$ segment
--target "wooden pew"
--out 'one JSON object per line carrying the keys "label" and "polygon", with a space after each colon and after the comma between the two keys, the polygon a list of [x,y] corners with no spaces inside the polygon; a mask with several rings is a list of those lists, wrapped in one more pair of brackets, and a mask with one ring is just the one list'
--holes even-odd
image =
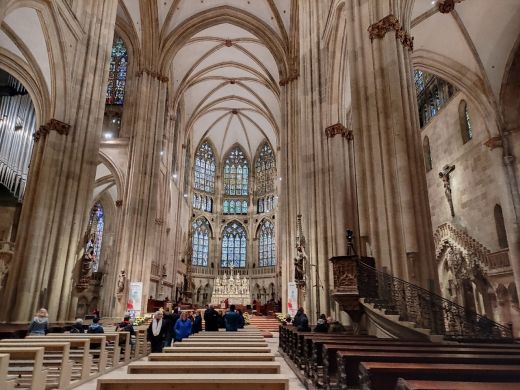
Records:
{"label": "wooden pew", "polygon": [[8,375],[16,375],[16,387],[25,387],[31,390],[44,390],[46,384],[47,370],[44,369],[43,364],[44,349],[41,347],[0,347],[0,354],[8,354],[9,358]]}
{"label": "wooden pew", "polygon": [[[440,364],[373,362],[362,362],[359,367],[360,389],[394,390],[397,384],[398,378],[402,377],[408,379],[429,379],[454,381],[479,382],[510,382],[520,384],[520,365],[490,365],[468,364]],[[343,383],[339,388],[346,389]]]}
{"label": "wooden pew", "polygon": [[244,353],[268,353],[272,350],[268,347],[246,347],[224,346],[216,348],[211,346],[205,347],[191,346],[185,347],[182,342],[177,345],[173,347],[167,347],[163,348],[163,352],[170,353],[168,352],[187,353],[204,353],[208,354],[217,353],[237,353],[235,354]]}
{"label": "wooden pew", "polygon": [[151,347],[149,343],[147,341],[147,330],[143,327],[135,329],[136,333],[136,341],[134,349],[134,358],[141,357],[148,355],[150,352]]}
{"label": "wooden pew", "polygon": [[274,361],[274,355],[271,353],[218,353],[195,353],[173,352],[168,353],[152,353],[148,355],[149,361]]}
{"label": "wooden pew", "polygon": [[[499,345],[494,348],[485,348],[477,347],[475,348],[470,345],[466,346],[458,344],[450,344],[415,342],[391,342],[376,341],[372,342],[359,342],[352,344],[335,344],[323,343],[322,347],[323,363],[323,377],[325,385],[337,376],[337,364],[336,353],[342,350],[364,352],[384,352],[428,354],[433,352],[437,353],[452,354],[480,354],[484,355],[488,354],[511,355],[520,356],[520,349],[501,349]],[[316,374],[313,378],[313,383],[319,382],[319,370],[315,370]]]}
{"label": "wooden pew", "polygon": [[520,390],[520,384],[516,383],[493,383],[487,382],[483,383],[475,382],[464,382],[442,381],[411,380],[405,380],[400,378],[395,389],[398,390]]}
{"label": "wooden pew", "polygon": [[263,342],[252,342],[230,341],[223,342],[219,341],[199,342],[193,342],[187,339],[180,342],[174,343],[174,347],[180,346],[187,347],[213,347],[217,349],[224,347],[268,347],[268,345],[265,341]]}
{"label": "wooden pew", "polygon": [[122,374],[112,375],[99,379],[97,390],[141,390],[147,387],[157,390],[204,390],[227,389],[234,388],[238,389],[259,390],[288,390],[289,386],[289,382],[286,376],[279,374],[209,374],[156,374],[152,376],[145,374],[135,374],[129,375],[124,373]]}
{"label": "wooden pew", "polygon": [[[105,331],[104,335],[111,334],[118,334],[119,338],[120,356],[121,363],[124,364],[130,362],[131,356],[131,337],[130,332],[123,331],[117,332]],[[123,352],[124,349],[124,354]]]}
{"label": "wooden pew", "polygon": [[93,336],[93,335],[104,336],[106,339],[105,349],[107,358],[106,363],[107,368],[116,367],[120,365],[120,353],[121,349],[119,345],[119,339],[122,332],[110,332],[108,333],[97,334],[89,333],[91,334],[83,333],[48,333],[47,336],[51,336],[56,337],[64,334],[68,336],[74,337]]}
{"label": "wooden pew", "polygon": [[92,357],[90,354],[90,339],[84,338],[78,338],[72,339],[68,338],[60,339],[48,338],[45,336],[32,336],[31,338],[21,339],[5,339],[6,342],[15,342],[21,344],[27,344],[29,345],[35,342],[44,341],[48,343],[55,342],[55,343],[66,342],[70,344],[70,359],[74,362],[73,369],[73,377],[74,379],[74,374],[77,370],[79,380],[84,381],[88,380],[93,375],[91,371],[93,363]]}
{"label": "wooden pew", "polygon": [[[33,347],[41,347],[44,349],[43,366],[47,371],[47,385],[52,388],[63,389],[69,388],[71,384],[72,364],[70,360],[70,344],[66,342],[57,343],[47,342],[39,342],[33,341],[30,346]],[[2,341],[0,344],[0,348],[18,348],[24,345],[19,343]]]}
{"label": "wooden pew", "polygon": [[[26,339],[44,338],[53,339],[66,340],[85,339],[90,340],[90,345],[89,352],[92,356],[94,365],[91,367],[99,373],[103,373],[107,371],[107,361],[106,338],[103,334],[78,334],[78,336],[74,336],[74,334],[63,333],[61,334],[49,334],[45,336],[27,336]],[[97,346],[96,349],[92,349],[92,345]]]}
{"label": "wooden pew", "polygon": [[358,369],[361,362],[413,363],[452,364],[475,364],[520,365],[520,356],[470,353],[441,353],[433,351],[426,353],[402,353],[393,351],[389,352],[374,352],[352,351],[338,351],[337,355],[338,373],[339,371],[338,386],[344,390],[349,386],[357,386],[359,382]]}
{"label": "wooden pew", "polygon": [[154,361],[147,362],[133,362],[128,365],[128,374],[159,374],[188,373],[208,373],[244,374],[248,373],[257,374],[280,374],[280,363],[269,361],[199,361],[195,362],[189,361],[158,362]]}
{"label": "wooden pew", "polygon": [[9,359],[9,354],[0,354],[0,389],[11,390],[13,390],[16,383],[14,377],[9,377],[8,375]]}
{"label": "wooden pew", "polygon": [[196,339],[196,338],[189,337],[182,342],[199,343],[218,342],[222,343],[223,342],[228,342],[249,343],[266,343],[265,339],[239,338],[241,339],[231,338],[227,339],[219,338],[200,338]]}

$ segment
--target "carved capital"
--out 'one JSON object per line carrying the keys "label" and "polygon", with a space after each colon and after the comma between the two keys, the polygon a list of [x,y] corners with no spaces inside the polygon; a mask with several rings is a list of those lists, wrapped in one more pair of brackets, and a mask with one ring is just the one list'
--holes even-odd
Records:
{"label": "carved capital", "polygon": [[484,144],[486,146],[491,150],[498,148],[503,146],[502,139],[500,136],[496,136],[488,139]]}
{"label": "carved capital", "polygon": [[395,15],[390,14],[384,18],[377,22],[371,25],[368,29],[369,37],[372,41],[377,38],[381,39],[385,36],[387,32],[394,30],[396,38],[400,40],[404,47],[408,48],[410,51],[413,50],[413,39],[402,27],[400,23]]}
{"label": "carved capital", "polygon": [[327,138],[332,138],[336,135],[340,135],[344,138],[345,138],[349,141],[353,140],[353,135],[352,130],[347,129],[344,125],[340,123],[336,123],[336,124],[329,126],[325,129],[325,133]]}
{"label": "carved capital", "polygon": [[150,75],[152,77],[162,82],[167,82],[169,81],[169,77],[166,76],[147,68],[143,68],[137,72],[135,76],[140,77],[144,74]]}
{"label": "carved capital", "polygon": [[33,138],[35,142],[38,142],[40,138],[46,136],[49,132],[53,130],[57,132],[59,135],[68,135],[71,126],[68,124],[60,121],[56,119],[51,119],[45,124],[40,126],[38,130],[33,134]]}
{"label": "carved capital", "polygon": [[280,86],[284,86],[288,84],[293,81],[297,80],[299,77],[299,72],[297,68],[295,67],[293,67],[290,71],[288,77],[281,79],[280,78],[279,84]]}

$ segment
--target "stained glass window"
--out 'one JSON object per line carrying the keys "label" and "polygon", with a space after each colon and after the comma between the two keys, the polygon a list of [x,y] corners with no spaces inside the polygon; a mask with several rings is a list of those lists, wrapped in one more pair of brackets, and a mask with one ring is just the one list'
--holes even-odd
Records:
{"label": "stained glass window", "polygon": [[244,268],[246,265],[247,249],[247,238],[245,229],[239,222],[232,222],[225,226],[222,243],[222,250],[221,267],[229,267],[232,265],[237,268]]}
{"label": "stained glass window", "polygon": [[232,199],[225,199],[223,203],[223,213],[226,214],[247,214],[248,212],[248,202],[244,200]]}
{"label": "stained glass window", "polygon": [[86,255],[92,260],[92,267],[91,265],[92,272],[97,272],[99,268],[99,263],[101,252],[102,243],[104,226],[104,211],[102,205],[97,201],[91,210],[89,221],[88,229],[89,235],[89,239],[85,247],[85,251]]}
{"label": "stained glass window", "polygon": [[429,139],[426,135],[423,140],[423,151],[425,167],[427,172],[433,169],[433,165],[431,151]]}
{"label": "stained glass window", "polygon": [[213,199],[210,197],[197,194],[194,194],[192,200],[192,205],[194,209],[196,209],[208,212],[212,212],[213,206]]}
{"label": "stained glass window", "polygon": [[255,196],[261,196],[274,192],[274,180],[276,172],[276,165],[273,151],[268,142],[266,141],[261,147],[255,161],[255,173],[256,189]]}
{"label": "stained glass window", "polygon": [[205,141],[198,149],[195,156],[194,189],[210,193],[214,193],[215,179],[215,173],[216,165],[213,151],[210,145]]}
{"label": "stained glass window", "polygon": [[106,94],[106,104],[113,105],[123,105],[124,99],[128,62],[128,55],[126,47],[123,40],[117,36],[114,40],[112,49],[111,60],[109,70],[109,77]]}
{"label": "stained glass window", "polygon": [[270,196],[263,197],[258,199],[257,204],[257,213],[265,213],[269,212],[273,210],[275,205],[274,200],[274,196]]}
{"label": "stained glass window", "polygon": [[196,266],[208,266],[209,241],[209,222],[204,218],[199,218],[192,223],[192,264]]}
{"label": "stained glass window", "polygon": [[259,234],[259,267],[265,267],[277,265],[276,264],[275,239],[274,234],[274,226],[272,222],[268,220],[264,220],[261,224]]}
{"label": "stained glass window", "polygon": [[459,113],[461,133],[462,139],[464,144],[472,139],[473,135],[472,127],[470,117],[468,110],[467,103],[465,100],[461,100],[459,104]]}
{"label": "stained glass window", "polygon": [[456,90],[453,86],[444,80],[426,72],[415,70],[414,75],[418,105],[420,124],[423,128],[433,117],[437,115],[439,111],[451,98],[455,94]]}
{"label": "stained glass window", "polygon": [[232,195],[247,196],[249,192],[248,190],[249,168],[247,160],[242,150],[237,145],[228,155],[224,163],[224,193],[227,195]]}

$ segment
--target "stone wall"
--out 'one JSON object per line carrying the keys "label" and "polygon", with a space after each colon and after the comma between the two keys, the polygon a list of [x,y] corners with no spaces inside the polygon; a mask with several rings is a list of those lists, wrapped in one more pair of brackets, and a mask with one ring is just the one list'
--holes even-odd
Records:
{"label": "stone wall", "polygon": [[[463,145],[459,121],[459,105],[461,100],[469,101],[460,91],[440,111],[421,131],[422,140],[428,135],[431,151],[433,169],[426,173],[432,221],[432,227],[434,231],[441,225],[448,222],[464,230],[493,252],[500,249],[494,219],[494,208],[496,204],[500,204],[498,191],[494,190],[501,184],[502,169],[494,157],[494,152],[483,144],[489,137],[485,122],[474,107],[467,103],[473,132],[473,138]],[[450,178],[455,217],[451,218],[449,205],[446,198],[443,182],[439,177],[439,173],[446,164],[455,165],[455,170],[451,173]]]}

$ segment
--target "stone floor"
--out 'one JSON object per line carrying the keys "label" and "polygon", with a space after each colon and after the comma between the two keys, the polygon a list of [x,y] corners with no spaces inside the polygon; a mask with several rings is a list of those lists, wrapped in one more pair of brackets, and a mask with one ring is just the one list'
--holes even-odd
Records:
{"label": "stone floor", "polygon": [[[265,339],[272,351],[275,355],[275,360],[281,364],[281,373],[289,377],[289,390],[304,390],[305,388],[285,361],[278,352],[278,338],[279,334],[277,332],[273,334],[273,338]],[[97,378],[92,380],[80,386],[76,387],[77,390],[96,390],[97,382]],[[123,366],[105,375],[109,375],[112,373],[122,373],[126,372],[126,366]],[[147,360],[144,357],[143,360]]]}

